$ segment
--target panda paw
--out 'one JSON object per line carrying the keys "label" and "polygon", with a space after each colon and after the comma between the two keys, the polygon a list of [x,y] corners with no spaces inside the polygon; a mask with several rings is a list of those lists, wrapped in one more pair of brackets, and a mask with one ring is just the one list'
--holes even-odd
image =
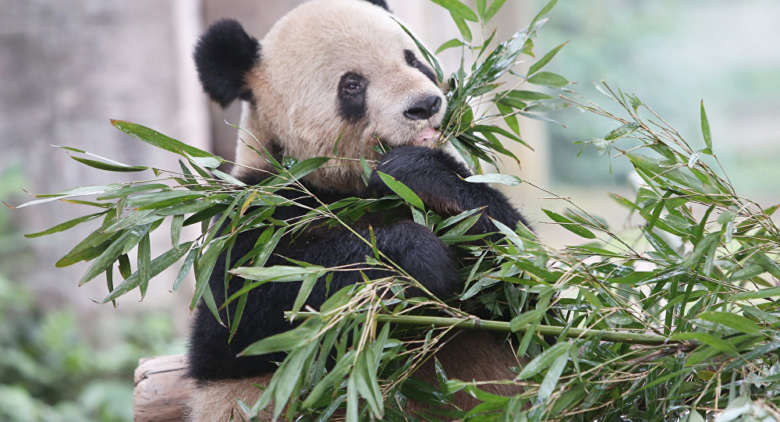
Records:
{"label": "panda paw", "polygon": [[385,173],[393,177],[411,189],[421,198],[425,205],[442,215],[454,215],[466,210],[458,199],[464,194],[468,184],[462,180],[471,175],[467,169],[444,151],[424,147],[412,146],[403,146],[392,150],[380,158],[379,162],[369,181],[369,192],[378,195],[383,195],[393,193],[379,177],[378,172]]}

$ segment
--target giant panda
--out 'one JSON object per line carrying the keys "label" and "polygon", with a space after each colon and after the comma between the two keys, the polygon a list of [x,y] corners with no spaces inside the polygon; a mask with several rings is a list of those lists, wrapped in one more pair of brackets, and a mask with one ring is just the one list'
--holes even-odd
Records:
{"label": "giant panda", "polygon": [[[414,42],[402,29],[383,0],[312,0],[297,7],[277,22],[261,42],[248,34],[236,20],[223,20],[212,25],[199,40],[194,56],[202,86],[212,100],[224,106],[241,99],[242,117],[233,175],[249,185],[267,177],[273,168],[259,151],[265,151],[277,158],[292,157],[298,160],[333,155],[334,147],[343,160],[334,160],[302,180],[307,189],[326,203],[353,196],[366,197],[386,195],[389,191],[374,172],[366,185],[359,158],[375,162],[375,170],[389,174],[413,189],[429,208],[446,217],[471,209],[483,208],[483,216],[474,229],[482,233],[496,231],[488,216],[514,228],[522,218],[501,193],[487,185],[463,181],[471,173],[459,162],[435,144],[448,101],[433,71],[424,63]],[[252,404],[260,395],[257,385],[266,385],[282,355],[236,357],[239,352],[254,341],[292,328],[282,313],[290,309],[299,288],[295,283],[268,283],[250,292],[238,332],[230,343],[228,329],[217,322],[202,302],[197,309],[189,341],[189,367],[197,387],[190,404],[192,421],[240,420],[236,399]],[[387,223],[368,217],[379,249],[439,298],[451,297],[462,286],[455,269],[454,252],[430,231],[407,216]],[[512,378],[510,367],[519,365],[516,357],[504,344],[483,333],[462,333],[436,355],[451,378],[481,381]],[[267,265],[285,264],[285,257],[328,267],[364,262],[372,249],[346,229],[312,229],[294,239],[283,238]],[[210,285],[217,305],[225,301],[224,256],[217,262]],[[232,250],[233,261],[251,250],[259,234],[250,232],[239,237]],[[358,272],[339,272],[334,274],[329,291],[362,280]],[[317,308],[325,299],[324,283],[317,283],[307,305]],[[294,219],[306,213],[305,208],[285,207],[278,210],[278,219]],[[464,407],[474,406],[471,398],[460,392],[455,401]],[[424,379],[435,380],[430,364],[417,373]],[[392,149],[380,156],[375,147],[379,141]],[[243,279],[233,278],[228,291],[243,286]],[[495,386],[490,392],[511,393],[509,386]],[[367,224],[357,224],[356,230],[367,237]],[[368,271],[369,278],[382,276],[381,270]]]}

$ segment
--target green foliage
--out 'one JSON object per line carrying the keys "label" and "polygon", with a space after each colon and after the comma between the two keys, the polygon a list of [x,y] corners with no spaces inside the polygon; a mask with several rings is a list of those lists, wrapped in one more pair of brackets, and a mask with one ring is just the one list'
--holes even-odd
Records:
{"label": "green foliage", "polygon": [[[539,111],[564,104],[608,119],[614,127],[600,141],[630,166],[644,182],[633,198],[611,195],[640,221],[631,231],[615,232],[604,220],[556,194],[566,209],[544,210],[551,221],[580,236],[586,242],[561,249],[548,246],[525,226],[507,227],[496,221],[499,238],[467,235],[477,218],[476,209],[446,219],[426,209],[412,190],[388,176],[382,179],[397,195],[376,199],[351,198],[313,208],[299,221],[278,221],[272,216],[279,207],[301,205],[278,194],[284,190],[311,195],[299,181],[329,159],[274,162],[277,175],[250,187],[215,169],[222,160],[143,127],[125,122],[114,122],[122,131],[182,157],[181,172],[153,169],[159,180],[76,189],[43,197],[32,203],[94,195],[98,214],[39,233],[56,232],[101,216],[102,224],[58,262],[63,266],[82,261],[92,262],[82,282],[108,273],[107,303],[137,288],[143,297],[150,278],[184,258],[175,287],[189,271],[195,271],[196,288],[191,307],[203,300],[217,319],[222,309],[233,334],[243,315],[246,293],[265,282],[301,282],[300,293],[287,316],[302,323],[290,331],[260,340],[242,352],[245,356],[283,350],[289,352],[257,403],[242,404],[250,415],[272,404],[277,416],[327,419],[342,408],[348,421],[429,419],[504,420],[696,420],[717,415],[719,420],[770,420],[778,415],[780,384],[780,289],[780,231],[771,217],[776,208],[765,209],[738,194],[725,176],[713,168],[718,164],[704,107],[700,109],[703,149],[694,148],[638,98],[604,84],[603,91],[615,101],[620,114],[570,99],[566,77],[542,70],[561,50],[563,44],[542,55],[524,75],[515,68],[521,56],[534,57],[533,40],[556,1],[549,2],[525,30],[494,46],[492,36],[473,46],[474,25],[484,28],[505,2],[476,1],[476,11],[457,0],[435,1],[452,14],[463,38],[441,46],[475,53],[476,63],[468,70],[463,66],[450,77],[444,136],[479,173],[469,181],[509,184],[533,183],[502,175],[482,174],[480,160],[491,163],[496,154],[510,155],[498,137],[521,143],[517,116],[544,118]],[[353,230],[349,224],[370,211],[407,207],[417,223],[425,225],[464,256],[459,269],[466,283],[455,298],[435,298],[378,249],[372,234],[363,239],[374,251],[363,263],[341,268],[324,268],[296,261],[284,266],[264,267],[281,237],[294,236],[313,224],[330,224]],[[438,386],[427,386],[410,375],[441,346],[448,333],[463,328],[503,331],[526,362],[512,379],[498,381],[523,386],[523,393],[510,398],[491,394],[472,381],[451,379],[437,366]],[[256,246],[223,275],[227,284],[238,274],[246,279],[242,288],[223,305],[216,304],[207,285],[218,255],[231,252],[235,237],[250,229],[262,232]],[[380,267],[394,275],[345,287],[333,293],[318,310],[299,311],[315,283],[328,283],[331,271],[360,271]],[[146,239],[166,218],[171,221],[172,248],[153,259]],[[452,394],[463,389],[482,403],[468,412],[451,405]],[[432,405],[437,412],[411,416],[403,410],[408,399]],[[180,244],[181,227],[197,224],[202,228],[198,238]],[[481,108],[478,98],[488,98],[499,113]],[[443,73],[431,52],[422,51],[439,75]],[[545,92],[521,89],[525,83],[547,87]],[[138,251],[134,273],[128,253],[136,246]],[[505,120],[510,132],[491,123],[498,118]],[[408,287],[423,289],[424,297],[413,297]],[[492,320],[476,320],[473,314],[492,315]],[[503,89],[502,81],[513,78],[512,89]],[[114,266],[123,280],[113,284]],[[125,165],[103,170],[125,171]]]}
{"label": "green foliage", "polygon": [[[0,339],[0,420],[11,422],[55,421],[132,421],[132,385],[128,383],[139,358],[161,352],[173,334],[169,316],[162,315],[147,315],[138,319],[115,322],[109,327],[101,323],[91,328],[118,340],[116,344],[96,346],[72,311],[50,309],[51,305],[43,303],[20,283],[11,281],[8,276],[23,278],[24,269],[34,264],[30,251],[23,242],[18,241],[20,235],[11,224],[7,210],[0,207]],[[23,183],[21,167],[13,166],[0,175],[0,198],[19,190]],[[93,214],[59,226],[52,230],[32,237],[56,233],[93,218]]]}
{"label": "green foliage", "polygon": [[73,312],[56,310],[41,312],[42,307],[24,287],[0,276],[0,313],[3,317],[3,323],[0,327],[0,371],[3,375],[0,381],[0,420],[12,422],[93,420],[98,421],[132,421],[132,385],[129,381],[140,357],[161,352],[172,334],[170,318],[162,314],[150,315],[101,329],[114,331],[110,336],[121,340],[111,346],[98,348],[92,345]]}

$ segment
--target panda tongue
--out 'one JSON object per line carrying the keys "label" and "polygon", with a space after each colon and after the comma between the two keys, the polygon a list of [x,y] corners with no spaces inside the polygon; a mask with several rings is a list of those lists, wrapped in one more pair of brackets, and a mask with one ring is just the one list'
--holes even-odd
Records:
{"label": "panda tongue", "polygon": [[415,138],[413,142],[417,145],[422,145],[429,144],[437,140],[440,135],[439,131],[430,127],[429,127],[422,130]]}

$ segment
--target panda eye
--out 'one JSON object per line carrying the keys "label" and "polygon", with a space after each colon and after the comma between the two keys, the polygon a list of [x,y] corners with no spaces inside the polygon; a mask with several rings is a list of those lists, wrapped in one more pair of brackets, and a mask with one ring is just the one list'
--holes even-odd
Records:
{"label": "panda eye", "polygon": [[356,81],[350,81],[345,84],[344,88],[343,88],[346,93],[355,94],[359,92],[361,87],[360,83]]}
{"label": "panda eye", "polygon": [[352,96],[352,97],[361,95],[365,90],[367,84],[365,78],[358,74],[350,72],[344,75],[341,80],[339,84],[339,95],[342,96]]}

